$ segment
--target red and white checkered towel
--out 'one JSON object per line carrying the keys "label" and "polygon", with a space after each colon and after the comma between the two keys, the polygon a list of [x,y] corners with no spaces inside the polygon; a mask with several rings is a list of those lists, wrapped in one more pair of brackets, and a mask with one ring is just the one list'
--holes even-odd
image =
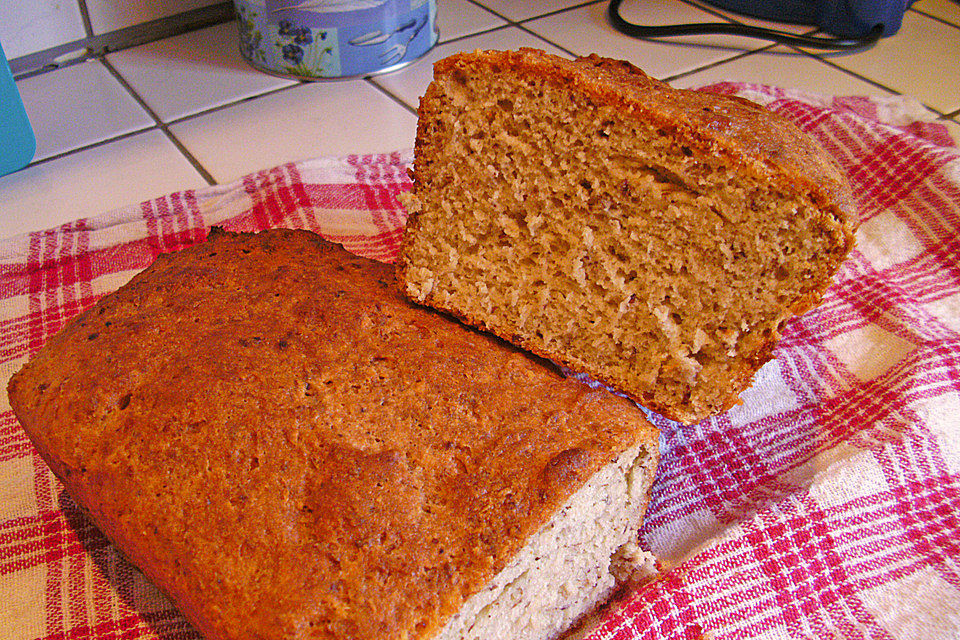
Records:
{"label": "red and white checkered towel", "polygon": [[[818,140],[848,173],[859,201],[861,221],[856,247],[819,308],[789,322],[774,360],[762,369],[740,407],[689,428],[652,416],[663,432],[663,460],[641,541],[664,560],[666,574],[625,597],[591,635],[594,640],[645,638],[960,638],[960,153],[944,128],[919,115],[915,103],[904,99],[826,98],[743,84],[720,84],[707,90],[743,95],[789,117]],[[238,231],[280,226],[311,228],[361,255],[392,260],[406,218],[393,197],[408,184],[409,153],[306,161],[253,174],[234,184],[178,193],[45,232],[0,241],[0,382],[5,380],[68,319],[150,263],[157,254],[200,241],[211,224]],[[0,409],[0,639],[193,639],[199,636],[78,511],[29,444],[3,397]]]}

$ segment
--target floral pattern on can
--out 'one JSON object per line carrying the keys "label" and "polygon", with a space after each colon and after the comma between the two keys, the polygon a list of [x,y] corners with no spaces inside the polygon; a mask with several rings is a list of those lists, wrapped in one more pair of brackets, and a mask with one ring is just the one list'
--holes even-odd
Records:
{"label": "floral pattern on can", "polygon": [[438,37],[436,26],[436,0],[258,0],[235,0],[240,36],[240,52],[243,58],[260,70],[279,75],[310,79],[354,77],[393,70],[409,63],[422,56],[436,44]]}

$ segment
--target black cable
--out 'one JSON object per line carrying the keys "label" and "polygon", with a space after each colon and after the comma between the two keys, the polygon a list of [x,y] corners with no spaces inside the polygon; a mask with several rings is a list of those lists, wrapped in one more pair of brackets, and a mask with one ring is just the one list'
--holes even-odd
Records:
{"label": "black cable", "polygon": [[877,42],[882,35],[883,25],[876,25],[865,37],[858,39],[796,35],[773,29],[730,23],[696,23],[659,26],[638,25],[627,21],[620,16],[620,6],[623,0],[610,0],[608,8],[608,17],[615,29],[631,37],[646,38],[657,38],[687,35],[722,34],[750,37],[772,41],[777,43],[809,48],[843,50],[847,50],[870,46]]}

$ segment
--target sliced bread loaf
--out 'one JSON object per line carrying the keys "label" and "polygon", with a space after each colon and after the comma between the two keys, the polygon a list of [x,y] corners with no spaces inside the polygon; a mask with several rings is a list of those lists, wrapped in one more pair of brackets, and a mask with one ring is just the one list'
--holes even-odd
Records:
{"label": "sliced bread loaf", "polygon": [[606,597],[615,587],[612,563],[618,549],[633,542],[649,497],[658,458],[657,432],[632,403],[561,377],[550,365],[403,298],[391,266],[356,257],[308,232],[276,230],[254,234],[220,234],[199,245],[165,256],[69,323],[9,381],[9,398],[19,421],[50,468],[116,547],[162,589],[208,640],[332,639],[551,639]]}
{"label": "sliced bread loaf", "polygon": [[435,64],[435,78],[420,101],[413,191],[403,198],[411,217],[398,264],[407,295],[606,383],[667,417],[690,423],[729,408],[772,352],[784,320],[816,305],[852,245],[851,196],[843,175],[816,144],[786,119],[745,100],[671,88],[626,63],[593,56],[572,61],[527,49],[514,52],[484,51],[454,55]]}

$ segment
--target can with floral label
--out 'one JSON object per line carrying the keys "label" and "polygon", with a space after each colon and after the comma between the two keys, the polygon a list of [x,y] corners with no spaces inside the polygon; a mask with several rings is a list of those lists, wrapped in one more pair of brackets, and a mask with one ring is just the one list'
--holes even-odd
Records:
{"label": "can with floral label", "polygon": [[436,0],[234,0],[238,16],[241,56],[256,68],[271,74],[310,80],[353,77],[395,70],[421,57],[435,45],[438,39],[436,24]]}

